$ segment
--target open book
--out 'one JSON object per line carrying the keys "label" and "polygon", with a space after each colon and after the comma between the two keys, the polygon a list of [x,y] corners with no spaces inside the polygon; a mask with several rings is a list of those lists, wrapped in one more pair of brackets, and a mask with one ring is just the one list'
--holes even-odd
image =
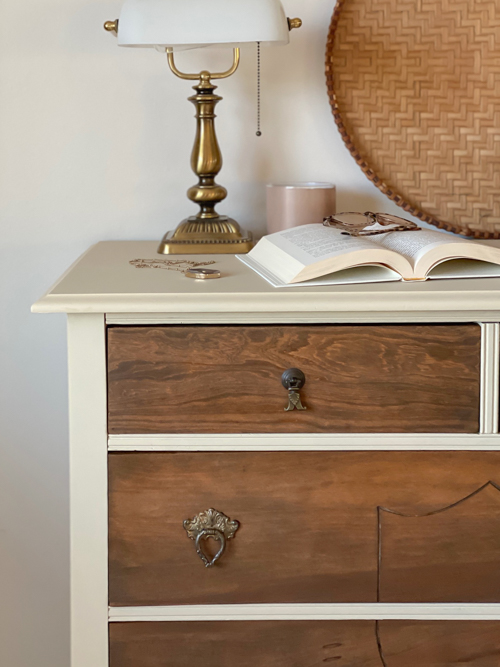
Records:
{"label": "open book", "polygon": [[252,268],[275,287],[342,284],[435,279],[486,277],[500,277],[500,248],[436,231],[428,230],[390,232],[374,236],[354,237],[346,235],[339,230],[319,224],[309,224],[264,236],[248,254],[238,256],[241,261]]}

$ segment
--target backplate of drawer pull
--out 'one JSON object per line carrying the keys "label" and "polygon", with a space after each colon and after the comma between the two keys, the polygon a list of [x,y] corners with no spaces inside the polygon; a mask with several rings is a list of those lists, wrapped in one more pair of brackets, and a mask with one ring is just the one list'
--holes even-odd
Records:
{"label": "backplate of drawer pull", "polygon": [[[194,540],[196,547],[196,551],[207,568],[212,567],[221,558],[225,551],[228,540],[233,538],[240,525],[238,521],[229,519],[226,515],[214,509],[210,509],[200,513],[191,520],[188,519],[183,522],[184,527],[190,539]],[[202,542],[211,539],[220,542],[220,547],[217,553],[211,557],[204,551]]]}

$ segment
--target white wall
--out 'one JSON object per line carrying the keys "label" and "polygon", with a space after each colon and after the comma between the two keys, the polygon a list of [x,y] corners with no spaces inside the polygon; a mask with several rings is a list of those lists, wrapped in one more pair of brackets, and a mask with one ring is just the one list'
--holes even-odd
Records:
{"label": "white wall", "polygon": [[[113,37],[102,30],[102,23],[119,15],[120,1],[98,0],[3,0],[0,5],[0,102],[1,336],[0,595],[0,662],[3,667],[68,667],[68,510],[65,317],[30,315],[30,305],[82,251],[94,242],[106,239],[158,239],[194,209],[185,197],[186,188],[197,182],[188,165],[194,133],[193,107],[186,101],[190,86],[169,73],[164,57],[153,51],[119,49]],[[331,116],[324,79],[324,49],[333,0],[283,0],[289,16],[301,16],[305,27],[292,33],[292,45],[285,49],[266,49],[263,54],[263,138],[255,138],[255,49],[245,52],[238,75],[220,84],[219,137],[226,165],[218,180],[229,189],[229,199],[221,208],[258,233],[264,230],[264,182],[269,181],[326,180],[338,184],[338,210],[380,210],[400,212],[365,179],[344,147]],[[227,64],[231,54],[198,52],[180,56],[180,67],[198,69]]]}

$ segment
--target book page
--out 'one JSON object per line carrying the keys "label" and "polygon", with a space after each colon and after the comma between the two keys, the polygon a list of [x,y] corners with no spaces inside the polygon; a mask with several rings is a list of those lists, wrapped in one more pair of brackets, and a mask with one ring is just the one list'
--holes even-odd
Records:
{"label": "book page", "polygon": [[500,249],[489,244],[460,237],[456,235],[430,230],[406,232],[395,232],[382,235],[374,239],[376,243],[400,253],[408,259],[413,266],[414,279],[423,279],[428,276],[430,271],[441,263],[457,259],[469,259],[500,264]]}
{"label": "book page", "polygon": [[[380,235],[376,237],[371,237],[376,244],[397,252],[407,258],[415,270],[416,266],[419,261],[427,252],[433,248],[450,244],[451,243],[467,243],[467,241],[456,236],[452,236],[444,233],[426,229],[422,230],[401,232],[393,232]],[[415,277],[424,278],[424,275]]]}
{"label": "book page", "polygon": [[365,264],[382,264],[390,267],[406,278],[412,277],[412,268],[404,257],[380,246],[376,246],[365,238],[353,237],[335,229],[326,227],[320,223],[301,226],[264,237],[250,253],[253,258],[270,270],[284,283],[293,283],[313,279],[326,274]]}
{"label": "book page", "polygon": [[312,260],[320,260],[355,250],[366,249],[371,249],[372,245],[364,239],[342,234],[340,230],[326,227],[321,224],[311,224],[294,228],[280,233],[272,239],[274,244],[284,249],[306,265],[310,264]]}
{"label": "book page", "polygon": [[484,261],[479,261],[471,259],[452,259],[447,261],[440,263],[431,270],[428,275],[429,279],[435,280],[452,279],[464,279],[494,277],[500,277],[500,265]]}
{"label": "book page", "polygon": [[351,268],[324,275],[304,282],[294,283],[285,283],[278,278],[275,274],[267,269],[248,254],[244,255],[236,255],[241,262],[250,267],[274,287],[279,288],[304,287],[356,284],[401,281],[401,276],[396,272],[387,267],[379,265],[365,265]]}
{"label": "book page", "polygon": [[319,223],[302,226],[264,236],[251,251],[249,255],[284,283],[294,283],[313,279],[326,274],[365,264],[379,264],[387,266],[398,272],[405,279],[411,279],[413,274],[411,266],[406,258],[390,250],[371,242],[364,238],[359,238],[344,234],[339,230],[328,228]]}

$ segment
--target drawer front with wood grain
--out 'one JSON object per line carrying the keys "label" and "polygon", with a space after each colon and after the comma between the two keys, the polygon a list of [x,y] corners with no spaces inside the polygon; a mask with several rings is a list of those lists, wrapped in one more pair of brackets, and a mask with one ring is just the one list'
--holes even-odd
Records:
{"label": "drawer front with wood grain", "polygon": [[301,621],[238,622],[211,622],[113,623],[110,627],[110,667],[235,667],[312,667],[320,667],[331,664],[341,667],[456,667],[461,664],[470,667],[497,667],[500,653],[500,622],[452,621],[426,622],[404,621],[317,621],[313,622]]}
{"label": "drawer front with wood grain", "polygon": [[[114,453],[109,456],[109,592],[111,606],[246,603],[365,602],[500,602],[500,452],[359,452],[165,453]],[[223,548],[223,553],[212,567],[205,566]],[[221,515],[227,518],[228,524],[221,525]]]}
{"label": "drawer front with wood grain", "polygon": [[[209,433],[428,432],[475,433],[479,427],[481,332],[478,324],[464,325],[392,325],[214,326],[109,327],[108,332],[108,421],[111,434]],[[290,409],[288,391],[282,386],[282,374],[291,367],[303,371],[306,382],[299,394],[304,410]]]}

